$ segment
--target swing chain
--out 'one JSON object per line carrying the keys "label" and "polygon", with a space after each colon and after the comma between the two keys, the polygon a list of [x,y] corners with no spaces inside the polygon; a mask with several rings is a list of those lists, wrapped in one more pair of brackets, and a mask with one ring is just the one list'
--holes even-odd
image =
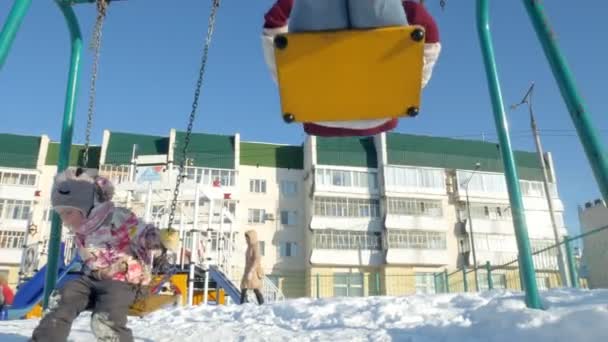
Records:
{"label": "swing chain", "polygon": [[190,142],[194,122],[195,118],[205,70],[208,56],[208,52],[210,45],[214,29],[217,10],[221,0],[212,0],[213,2],[209,18],[207,34],[200,66],[198,78],[195,89],[194,100],[192,104],[192,109],[189,118],[187,129],[184,139],[184,144],[181,153],[181,158],[179,166],[179,172],[176,181],[176,185],[174,191],[169,215],[168,230],[173,231],[172,225],[174,220],[179,192],[180,186],[183,180],[188,147]]}
{"label": "swing chain", "polygon": [[90,139],[93,121],[95,101],[96,91],[96,84],[98,73],[98,69],[100,53],[103,24],[105,18],[108,5],[108,0],[96,0],[97,10],[97,15],[91,43],[89,47],[93,52],[93,58],[91,80],[89,92],[89,99],[87,123],[86,122],[85,144],[82,161],[82,165],[85,169],[88,166]]}

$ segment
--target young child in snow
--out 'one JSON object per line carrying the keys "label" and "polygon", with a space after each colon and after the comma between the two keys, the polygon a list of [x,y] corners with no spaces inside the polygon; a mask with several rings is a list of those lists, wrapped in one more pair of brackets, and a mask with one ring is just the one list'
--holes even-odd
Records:
{"label": "young child in snow", "polygon": [[3,276],[0,275],[0,310],[2,310],[5,306],[9,306],[14,303],[13,302],[14,298],[14,294],[8,283],[7,279]]}
{"label": "young child in snow", "polygon": [[32,341],[66,341],[73,321],[83,310],[92,309],[91,326],[93,332],[99,341],[133,341],[131,330],[126,326],[129,307],[134,301],[140,287],[148,285],[151,280],[150,261],[165,248],[175,249],[172,241],[164,237],[157,228],[144,223],[127,209],[116,207],[111,200],[114,192],[112,184],[104,177],[93,177],[79,169],[75,172],[67,169],[56,177],[51,196],[52,207],[60,216],[63,222],[74,234],[79,253],[83,261],[83,275],[65,284],[50,300],[49,310],[33,333]]}
{"label": "young child in snow", "polygon": [[[441,50],[438,28],[435,21],[422,4],[414,1],[390,0],[278,0],[265,15],[265,21],[263,31],[263,47],[265,60],[275,81],[277,80],[273,41],[274,37],[279,33],[351,29],[362,29],[393,26],[421,25],[426,31],[422,85],[423,89],[430,79],[433,69]],[[394,129],[399,121],[395,117],[386,119],[354,121],[350,122],[324,122],[304,123],[304,131],[310,135],[325,136],[364,136],[376,134]]]}

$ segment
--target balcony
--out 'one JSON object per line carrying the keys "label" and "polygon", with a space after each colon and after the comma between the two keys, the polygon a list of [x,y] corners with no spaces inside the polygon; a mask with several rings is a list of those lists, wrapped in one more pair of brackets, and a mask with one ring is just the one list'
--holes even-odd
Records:
{"label": "balcony", "polygon": [[389,230],[386,236],[387,244],[386,260],[387,264],[401,264],[414,265],[437,266],[449,264],[449,257],[447,249],[446,236],[446,232],[433,231],[411,230],[405,231]]}
{"label": "balcony", "polygon": [[19,248],[0,248],[0,264],[20,264],[22,260],[22,255],[23,249]]}
{"label": "balcony", "polygon": [[388,212],[386,216],[385,223],[386,228],[391,229],[411,229],[435,231],[438,230],[448,230],[447,222],[444,216],[443,203],[439,200],[415,198],[389,197],[387,201]]}
{"label": "balcony", "polygon": [[379,215],[379,199],[342,197],[316,197],[314,200],[314,210],[310,225],[310,229],[341,229],[363,231],[374,230],[378,231],[382,229],[382,221]]}
{"label": "balcony", "polygon": [[341,193],[358,194],[371,196],[379,194],[378,183],[378,175],[376,170],[362,169],[343,169],[320,167],[315,168],[315,193]]}
{"label": "balcony", "polygon": [[384,263],[384,259],[382,251],[382,236],[380,232],[348,231],[344,231],[332,229],[326,229],[312,232],[312,241],[310,262],[313,264],[338,265],[345,266],[377,266]]}
{"label": "balcony", "polygon": [[385,188],[387,196],[398,196],[405,193],[410,194],[421,194],[438,195],[442,196],[447,195],[447,191],[445,175],[445,171],[441,169],[416,167],[398,166],[388,166],[384,168]]}
{"label": "balcony", "polygon": [[386,263],[389,264],[414,265],[437,266],[447,265],[449,262],[449,256],[447,250],[435,250],[415,249],[393,248],[388,248],[386,255]]}

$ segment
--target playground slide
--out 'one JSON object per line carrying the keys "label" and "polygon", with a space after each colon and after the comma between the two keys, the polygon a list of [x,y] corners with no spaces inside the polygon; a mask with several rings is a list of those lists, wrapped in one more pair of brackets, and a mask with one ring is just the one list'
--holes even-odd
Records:
{"label": "playground slide", "polygon": [[231,299],[234,303],[240,303],[240,298],[241,292],[239,288],[220,270],[215,266],[211,266],[209,270],[211,278],[216,282],[217,286],[223,288],[226,294],[228,294]]}
{"label": "playground slide", "polygon": [[[7,309],[7,319],[10,320],[24,318],[26,314],[32,310],[35,306],[41,302],[44,294],[44,284],[46,276],[47,267],[46,265],[41,269],[28,281],[20,286],[15,296],[13,304]],[[76,257],[67,265],[60,265],[57,280],[57,288],[61,287],[67,281],[76,277],[69,272],[80,268],[80,258]]]}

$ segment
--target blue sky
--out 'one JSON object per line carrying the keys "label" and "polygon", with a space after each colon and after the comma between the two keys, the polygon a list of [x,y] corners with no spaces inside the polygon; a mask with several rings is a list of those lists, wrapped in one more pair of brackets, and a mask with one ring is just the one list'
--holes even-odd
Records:
{"label": "blue sky", "polygon": [[[103,129],[165,135],[170,127],[184,129],[191,104],[211,1],[187,0],[174,1],[148,0],[116,1],[110,8],[104,33],[93,140],[99,144]],[[195,130],[208,133],[231,134],[239,132],[244,140],[300,144],[305,136],[300,126],[287,126],[280,118],[278,95],[263,60],[260,37],[263,15],[273,0],[224,0],[219,10]],[[571,231],[578,231],[577,206],[600,196],[593,175],[521,1],[492,1],[492,24],[504,98],[507,104],[519,101],[532,81],[536,83],[535,108],[545,150],[552,152],[557,171],[560,195],[567,208],[565,219]],[[431,81],[424,93],[422,112],[416,119],[402,120],[396,132],[477,139],[496,141],[496,134],[476,32],[474,1],[449,1],[444,13],[439,9],[438,0],[427,0],[429,8],[436,18],[440,28],[443,51]],[[61,14],[52,1],[34,0],[0,76],[0,115],[3,119],[2,132],[33,135],[48,134],[53,139],[59,139],[69,55],[69,43],[67,29]],[[608,103],[602,81],[608,79],[605,17],[608,12],[608,3],[604,1],[554,1],[545,1],[545,6],[558,39],[604,144],[608,133]],[[514,148],[534,151],[526,108],[508,114]],[[75,142],[83,142],[91,55],[87,50],[84,59],[78,102]],[[94,6],[80,4],[76,9],[85,39],[89,40],[94,18]],[[4,21],[13,1],[0,1],[0,23]]]}

